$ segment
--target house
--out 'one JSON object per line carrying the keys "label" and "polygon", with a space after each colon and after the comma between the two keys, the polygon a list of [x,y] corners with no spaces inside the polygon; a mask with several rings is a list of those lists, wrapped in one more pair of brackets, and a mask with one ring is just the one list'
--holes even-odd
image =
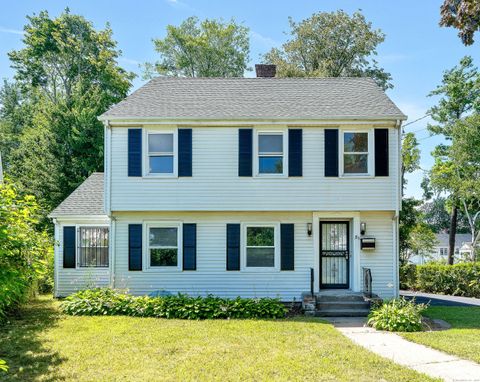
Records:
{"label": "house", "polygon": [[[439,233],[434,236],[436,236],[436,244],[430,252],[426,253],[422,253],[412,256],[409,261],[414,264],[424,264],[431,261],[435,261],[447,263],[449,246],[449,233]],[[471,259],[473,254],[473,249],[471,245],[471,234],[461,234],[457,233],[455,237],[455,254],[454,259],[455,261]]]}
{"label": "house", "polygon": [[406,117],[370,78],[267,78],[256,78],[155,78],[99,117],[105,126],[105,173],[94,173],[51,213],[55,226],[55,296],[65,296],[81,288],[94,285],[127,288],[132,294],[141,295],[157,291],[198,295],[212,294],[225,297],[277,297],[285,301],[299,300],[304,292],[320,293],[334,288],[360,292],[364,289],[364,275],[371,275],[373,292],[382,297],[392,297],[398,295],[398,216],[401,203],[400,165],[401,123]]}

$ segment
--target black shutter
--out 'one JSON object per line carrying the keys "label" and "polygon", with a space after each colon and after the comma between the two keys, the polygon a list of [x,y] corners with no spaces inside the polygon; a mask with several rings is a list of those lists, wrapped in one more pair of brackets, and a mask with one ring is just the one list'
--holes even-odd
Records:
{"label": "black shutter", "polygon": [[226,235],[227,251],[226,267],[227,271],[236,271],[240,270],[240,224],[227,224],[227,231]]}
{"label": "black shutter", "polygon": [[138,177],[142,176],[142,129],[128,129],[128,177]]}
{"label": "black shutter", "polygon": [[142,271],[142,224],[129,224],[129,271]]}
{"label": "black shutter", "polygon": [[239,129],[239,147],[238,172],[239,176],[244,177],[251,177],[252,175],[253,151],[252,147],[253,139],[253,129]]}
{"label": "black shutter", "polygon": [[302,129],[289,129],[289,138],[288,145],[289,151],[288,164],[289,176],[293,177],[296,176],[302,176],[302,161],[303,163],[302,154],[302,149],[303,145],[302,138]]}
{"label": "black shutter", "polygon": [[281,224],[281,270],[294,270],[294,224]]}
{"label": "black shutter", "polygon": [[63,229],[63,268],[76,268],[76,226],[64,226]]}
{"label": "black shutter", "polygon": [[325,129],[325,140],[324,144],[325,158],[324,157],[325,165],[325,177],[338,177],[338,129]]}
{"label": "black shutter", "polygon": [[196,270],[196,224],[183,224],[183,270]]}
{"label": "black shutter", "polygon": [[389,151],[388,147],[389,143],[388,138],[388,129],[375,129],[375,176],[389,176]]}
{"label": "black shutter", "polygon": [[178,176],[183,177],[192,177],[192,129],[179,129],[178,132]]}

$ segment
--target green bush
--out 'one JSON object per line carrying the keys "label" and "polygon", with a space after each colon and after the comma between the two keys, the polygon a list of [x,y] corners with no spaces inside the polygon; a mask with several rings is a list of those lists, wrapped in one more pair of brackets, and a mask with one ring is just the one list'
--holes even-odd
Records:
{"label": "green bush", "polygon": [[379,330],[406,332],[418,331],[422,330],[422,318],[421,313],[428,307],[423,304],[415,304],[414,300],[410,301],[403,298],[399,298],[390,300],[373,307],[368,317],[367,325]]}
{"label": "green bush", "polygon": [[411,266],[409,270],[401,269],[400,275],[402,288],[405,287],[424,292],[480,298],[480,262],[474,263],[461,263],[450,265],[435,263],[431,263],[423,265]]}
{"label": "green bush", "polygon": [[218,319],[241,318],[284,318],[288,310],[278,299],[266,298],[250,299],[244,298],[226,299],[213,296],[201,297],[194,297],[182,294],[160,297],[136,297],[108,288],[96,288],[78,292],[66,298],[61,304],[61,309],[68,315],[119,315],[183,319]]}
{"label": "green bush", "polygon": [[405,290],[411,290],[416,288],[416,265],[414,264],[403,264],[405,265],[401,265],[399,270],[400,276],[400,289]]}

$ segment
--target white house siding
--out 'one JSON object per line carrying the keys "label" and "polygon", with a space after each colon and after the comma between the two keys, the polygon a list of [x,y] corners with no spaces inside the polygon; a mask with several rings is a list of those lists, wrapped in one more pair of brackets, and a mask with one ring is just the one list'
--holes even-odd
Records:
{"label": "white house siding", "polygon": [[[303,127],[303,176],[298,178],[248,178],[238,176],[238,127],[213,127],[195,126],[193,130],[193,176],[176,178],[144,178],[127,176],[127,141],[128,127],[113,127],[111,134],[111,185],[106,184],[107,190],[111,190],[111,202],[110,206],[112,211],[264,211],[280,210],[301,211],[396,210],[398,198],[397,188],[398,176],[397,168],[398,132],[394,127],[389,129],[389,177],[329,178],[324,177],[324,127]],[[370,128],[367,126],[343,126],[350,130]],[[144,129],[172,129],[172,126],[164,127],[145,126]],[[262,127],[258,129],[278,130],[279,126]]]}
{"label": "white house siding", "polygon": [[54,282],[55,284],[54,293],[56,297],[63,297],[82,289],[93,287],[104,287],[109,285],[110,281],[110,268],[63,268],[63,226],[88,225],[97,224],[99,225],[108,224],[107,220],[81,220],[77,219],[75,220],[65,221],[57,220],[55,227],[55,240],[54,255],[55,269]]}
{"label": "white house siding", "polygon": [[[163,290],[199,295],[211,294],[228,297],[259,297],[263,296],[278,297],[286,301],[300,298],[302,292],[310,291],[310,268],[315,267],[313,236],[307,236],[307,224],[312,222],[312,212],[155,212],[146,213],[131,212],[115,213],[116,225],[115,256],[115,287],[128,289],[132,294],[141,295],[156,290]],[[197,271],[170,270],[166,271],[145,270],[141,271],[128,271],[128,224],[162,220],[197,224]],[[226,271],[226,223],[244,223],[247,222],[276,223],[295,223],[295,271],[275,271],[263,272],[242,270],[238,271]],[[393,248],[391,212],[367,212],[360,215],[361,221],[366,221],[368,235],[377,239],[377,249],[372,252],[360,252],[360,265],[371,267],[373,276],[373,291],[383,297],[391,297],[394,293],[393,265],[395,257]]]}
{"label": "white house siding", "polygon": [[373,292],[384,298],[390,298],[395,296],[397,290],[396,285],[396,268],[395,264],[398,258],[398,253],[394,248],[394,241],[392,224],[393,212],[362,212],[360,216],[361,221],[365,222],[367,226],[366,236],[376,238],[376,249],[372,251],[361,251],[360,262],[360,266],[370,268],[372,273]]}

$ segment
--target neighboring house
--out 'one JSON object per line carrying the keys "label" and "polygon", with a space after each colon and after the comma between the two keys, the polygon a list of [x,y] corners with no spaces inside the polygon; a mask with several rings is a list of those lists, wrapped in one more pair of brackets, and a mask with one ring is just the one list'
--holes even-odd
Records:
{"label": "neighboring house", "polygon": [[[440,233],[435,235],[436,237],[436,244],[432,250],[432,251],[412,256],[409,261],[414,264],[424,264],[432,261],[447,262],[448,258],[449,240],[449,233]],[[455,239],[455,253],[454,260],[456,261],[470,259],[472,258],[473,250],[471,244],[471,234],[456,234]]]}
{"label": "neighboring house", "polygon": [[154,79],[99,117],[105,124],[105,173],[94,173],[51,214],[55,224],[55,296],[65,296],[80,288],[93,285],[128,288],[131,293],[139,295],[161,290],[199,295],[211,294],[228,297],[278,297],[286,301],[298,299],[312,288],[316,293],[333,288],[362,292],[364,268],[372,270],[373,292],[385,298],[398,295],[398,217],[401,197],[400,170],[401,121],[406,118],[372,79],[364,78],[162,78]]}

